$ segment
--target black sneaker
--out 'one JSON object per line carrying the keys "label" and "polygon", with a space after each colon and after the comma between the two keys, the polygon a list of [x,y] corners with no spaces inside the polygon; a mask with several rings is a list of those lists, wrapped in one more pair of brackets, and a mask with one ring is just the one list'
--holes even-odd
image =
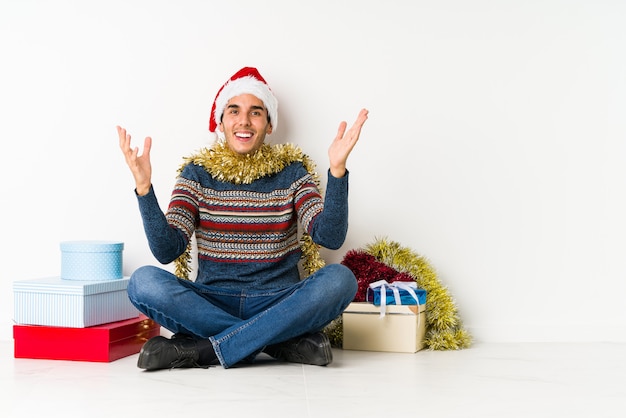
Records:
{"label": "black sneaker", "polygon": [[330,340],[322,331],[317,333],[309,334],[289,340],[285,342],[267,346],[263,351],[275,359],[289,362],[325,366],[331,363],[333,359]]}
{"label": "black sneaker", "polygon": [[210,366],[199,364],[199,355],[198,344],[196,340],[192,338],[177,338],[171,339],[161,336],[156,336],[147,341],[141,349],[139,355],[137,366],[142,369],[149,370],[180,368],[190,368],[194,367],[207,368]]}

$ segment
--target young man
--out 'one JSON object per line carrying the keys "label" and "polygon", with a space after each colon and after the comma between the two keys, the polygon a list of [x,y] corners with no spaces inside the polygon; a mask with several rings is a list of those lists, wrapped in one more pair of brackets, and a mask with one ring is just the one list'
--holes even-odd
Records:
{"label": "young man", "polygon": [[[332,362],[330,342],[321,330],[341,313],[354,298],[357,286],[353,273],[343,265],[315,263],[317,245],[336,250],[344,243],[348,222],[348,183],[347,158],[358,140],[369,111],[362,109],[350,130],[343,121],[328,151],[330,165],[324,199],[320,194],[313,164],[299,149],[288,144],[270,146],[263,141],[278,126],[277,100],[263,78],[255,68],[245,67],[232,76],[217,93],[212,109],[209,129],[222,140],[187,159],[180,170],[166,214],[161,210],[152,187],[150,153],[152,140],[147,136],[141,156],[137,147],[131,149],[131,136],[118,125],[119,144],[135,180],[137,197],[146,235],[152,252],[159,262],[166,264],[176,261],[178,276],[155,266],[141,267],[132,274],[128,289],[129,299],[140,311],[174,333],[171,339],[158,335],[145,343],[138,357],[138,367],[147,370],[181,367],[206,367],[218,363],[227,368],[252,359],[262,351],[279,360],[324,366]],[[182,278],[188,271],[189,245],[195,233],[198,254],[197,277],[193,281]],[[304,253],[316,267],[302,280],[298,264]],[[298,224],[303,236],[298,238]]]}

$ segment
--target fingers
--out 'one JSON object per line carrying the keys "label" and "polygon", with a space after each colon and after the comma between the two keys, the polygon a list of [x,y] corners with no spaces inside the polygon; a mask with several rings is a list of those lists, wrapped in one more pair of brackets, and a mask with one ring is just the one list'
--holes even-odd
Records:
{"label": "fingers", "polygon": [[[119,141],[119,145],[125,156],[128,158],[137,159],[139,152],[139,147],[131,148],[131,137],[123,127],[117,126],[116,127],[118,134]],[[151,137],[146,137],[144,140],[144,146],[142,155],[149,157],[152,141]]]}
{"label": "fingers", "polygon": [[[369,111],[366,109],[362,109],[359,113],[356,120],[352,126],[345,134],[344,138],[349,142],[356,143],[360,136],[361,130],[366,120],[367,120]],[[344,132],[345,130],[345,122],[341,122],[344,126]]]}
{"label": "fingers", "polygon": [[344,121],[342,121],[339,126],[337,134],[335,140],[341,140],[343,137],[345,133],[347,127],[347,123]]}
{"label": "fingers", "polygon": [[137,148],[131,149],[130,145],[131,141],[131,137],[123,127],[117,126],[117,129],[119,141],[119,146],[129,167],[132,167],[137,158],[138,150]]}
{"label": "fingers", "polygon": [[146,137],[144,140],[144,145],[142,155],[147,157],[145,158],[149,158],[151,147],[152,141],[151,137]]}
{"label": "fingers", "polygon": [[120,148],[124,151],[129,148],[130,142],[130,135],[128,135],[125,129],[119,126],[116,127],[118,133],[119,143]]}
{"label": "fingers", "polygon": [[363,125],[363,123],[367,120],[369,112],[367,109],[361,109],[357,117],[357,119],[355,123],[355,125]]}
{"label": "fingers", "polygon": [[359,113],[357,119],[351,129],[356,133],[357,139],[360,134],[361,129],[366,120],[367,120],[369,111],[366,109],[362,109]]}

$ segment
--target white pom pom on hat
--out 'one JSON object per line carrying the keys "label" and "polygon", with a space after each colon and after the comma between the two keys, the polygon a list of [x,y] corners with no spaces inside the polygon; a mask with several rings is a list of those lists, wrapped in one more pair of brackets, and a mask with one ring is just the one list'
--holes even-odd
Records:
{"label": "white pom pom on hat", "polygon": [[217,94],[212,106],[209,128],[209,131],[215,133],[222,138],[223,134],[217,129],[228,101],[232,98],[244,94],[252,94],[263,102],[268,112],[269,118],[274,131],[277,126],[277,114],[278,102],[265,80],[255,67],[244,67],[235,73],[220,89]]}

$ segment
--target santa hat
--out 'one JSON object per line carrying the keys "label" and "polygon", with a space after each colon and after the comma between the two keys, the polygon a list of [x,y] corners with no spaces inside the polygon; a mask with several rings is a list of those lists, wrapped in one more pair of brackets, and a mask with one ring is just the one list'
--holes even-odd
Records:
{"label": "santa hat", "polygon": [[277,111],[278,103],[276,98],[267,84],[256,68],[250,67],[244,67],[234,74],[220,89],[217,94],[212,107],[209,127],[209,131],[218,134],[221,138],[224,134],[217,129],[228,101],[232,98],[244,94],[252,94],[263,102],[267,110],[272,127],[275,130],[277,126]]}

